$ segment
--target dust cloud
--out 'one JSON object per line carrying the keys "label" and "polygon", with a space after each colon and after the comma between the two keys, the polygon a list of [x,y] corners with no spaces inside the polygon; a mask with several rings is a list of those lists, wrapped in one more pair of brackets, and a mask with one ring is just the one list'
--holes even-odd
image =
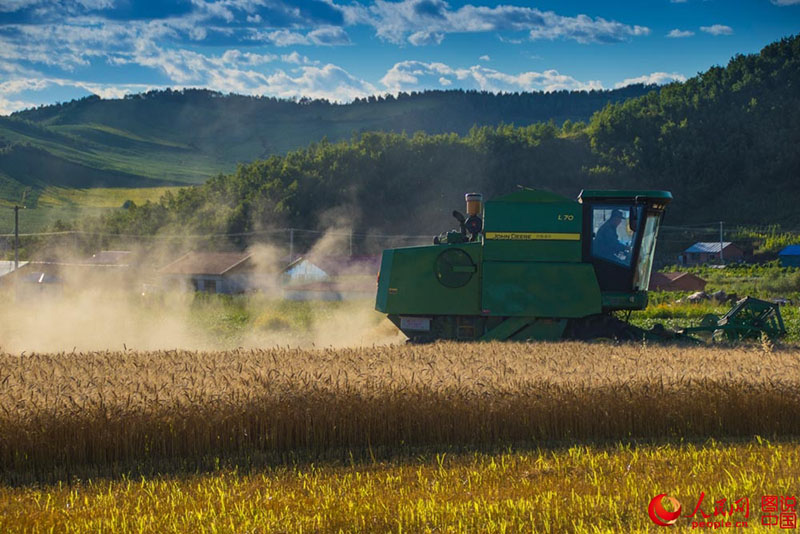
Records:
{"label": "dust cloud", "polygon": [[[127,247],[124,263],[94,263],[91,258],[76,258],[73,251],[49,250],[46,257],[0,279],[0,351],[12,353],[124,350],[220,350],[236,348],[368,346],[403,342],[405,338],[384,316],[374,310],[374,294],[339,302],[312,300],[292,301],[283,271],[287,264],[288,253],[283,247],[268,243],[256,243],[247,248],[250,275],[243,293],[235,295],[210,295],[194,291],[188,280],[167,280],[159,270],[193,248],[185,242],[163,241]],[[322,259],[336,252],[346,250],[347,231],[337,227],[326,232],[304,256],[310,260]],[[352,281],[374,276],[364,264],[345,265],[324,288],[327,293],[346,292]]]}

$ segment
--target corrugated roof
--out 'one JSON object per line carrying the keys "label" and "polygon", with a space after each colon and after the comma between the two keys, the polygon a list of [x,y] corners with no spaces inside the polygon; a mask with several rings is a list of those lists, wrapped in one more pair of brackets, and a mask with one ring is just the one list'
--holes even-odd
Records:
{"label": "corrugated roof", "polygon": [[[698,242],[693,245],[685,250],[684,252],[695,253],[720,253],[720,242]],[[723,242],[724,248],[726,248],[734,243],[731,242]]]}
{"label": "corrugated roof", "polygon": [[669,272],[665,273],[659,272],[655,272],[657,273],[653,273],[653,276],[658,276],[668,280],[673,281],[687,274],[683,272]]}
{"label": "corrugated roof", "polygon": [[232,252],[189,252],[173,262],[160,269],[159,272],[163,274],[184,274],[189,275],[193,274],[212,275],[222,275],[239,265],[252,256],[248,253]]}
{"label": "corrugated roof", "polygon": [[800,255],[800,245],[789,245],[783,249],[779,252],[779,256],[796,256]]}

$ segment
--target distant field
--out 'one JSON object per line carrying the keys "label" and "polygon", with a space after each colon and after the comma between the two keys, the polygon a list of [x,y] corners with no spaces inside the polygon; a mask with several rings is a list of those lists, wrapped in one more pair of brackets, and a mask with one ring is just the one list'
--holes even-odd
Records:
{"label": "distant field", "polygon": [[[109,208],[88,207],[75,205],[61,205],[63,206],[42,207],[20,210],[19,220],[20,228],[20,233],[43,232],[51,228],[57,221],[70,222],[82,217],[97,216],[107,212]],[[11,234],[14,230],[14,213],[10,207],[0,205],[0,234]]]}
{"label": "distant field", "polygon": [[130,200],[138,204],[142,204],[148,201],[155,201],[168,191],[177,191],[181,187],[109,188],[95,188],[79,189],[57,188],[53,187],[45,190],[39,198],[39,204],[44,207],[57,206],[77,206],[97,208],[120,208],[126,200]]}
{"label": "distant field", "polygon": [[[344,533],[354,532],[410,533],[488,533],[657,532],[647,513],[649,500],[664,492],[681,502],[683,516],[692,514],[701,494],[705,494],[701,508],[711,521],[748,521],[748,528],[724,528],[719,531],[769,531],[762,524],[761,497],[767,495],[795,497],[800,483],[800,448],[793,442],[770,443],[760,439],[744,442],[707,442],[702,444],[539,447],[495,453],[424,453],[414,458],[330,464],[297,464],[245,472],[223,468],[205,474],[175,475],[119,480],[79,481],[73,484],[24,487],[0,486],[0,530],[5,533],[87,532],[122,533],[212,533],[225,534],[283,532]],[[726,498],[729,507],[743,498],[749,499],[749,519],[742,512],[713,516],[715,502]],[[693,519],[681,517],[676,526],[688,531]],[[703,520],[699,511],[693,520]]]}
{"label": "distant field", "polygon": [[[95,188],[75,189],[51,187],[44,190],[39,197],[36,207],[20,210],[20,232],[25,233],[45,231],[59,220],[68,223],[83,217],[93,217],[121,207],[126,200],[131,200],[137,204],[158,200],[165,192],[177,190],[181,187],[104,188]],[[6,200],[0,200],[0,234],[12,233],[14,226],[13,203]]]}

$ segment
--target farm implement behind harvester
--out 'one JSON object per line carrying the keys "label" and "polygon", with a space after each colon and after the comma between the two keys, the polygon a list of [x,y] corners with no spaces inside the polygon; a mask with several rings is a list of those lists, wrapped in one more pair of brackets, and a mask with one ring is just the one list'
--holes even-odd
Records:
{"label": "farm implement behind harvester", "polygon": [[652,337],[661,338],[667,337],[692,339],[700,341],[723,341],[734,342],[750,339],[759,339],[765,336],[771,340],[776,340],[787,333],[784,325],[779,306],[773,303],[751,297],[745,297],[737,302],[729,311],[720,317],[713,314],[708,314],[704,316],[699,325],[681,329],[675,332],[670,332],[665,329],[656,327],[649,331],[644,331]]}

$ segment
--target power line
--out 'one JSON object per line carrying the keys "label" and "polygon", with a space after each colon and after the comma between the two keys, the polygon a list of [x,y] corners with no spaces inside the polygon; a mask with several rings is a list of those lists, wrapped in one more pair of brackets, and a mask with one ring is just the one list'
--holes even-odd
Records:
{"label": "power line", "polygon": [[[194,239],[236,237],[247,237],[251,236],[284,234],[293,232],[317,235],[330,235],[340,237],[348,237],[392,239],[429,239],[433,234],[414,235],[394,234],[383,234],[347,232],[334,232],[322,230],[316,230],[292,228],[233,233],[199,234],[131,234],[100,232],[76,231],[20,233],[19,237],[34,237],[57,236],[61,235],[111,237],[158,239]],[[0,234],[0,237],[11,238],[16,234]]]}

